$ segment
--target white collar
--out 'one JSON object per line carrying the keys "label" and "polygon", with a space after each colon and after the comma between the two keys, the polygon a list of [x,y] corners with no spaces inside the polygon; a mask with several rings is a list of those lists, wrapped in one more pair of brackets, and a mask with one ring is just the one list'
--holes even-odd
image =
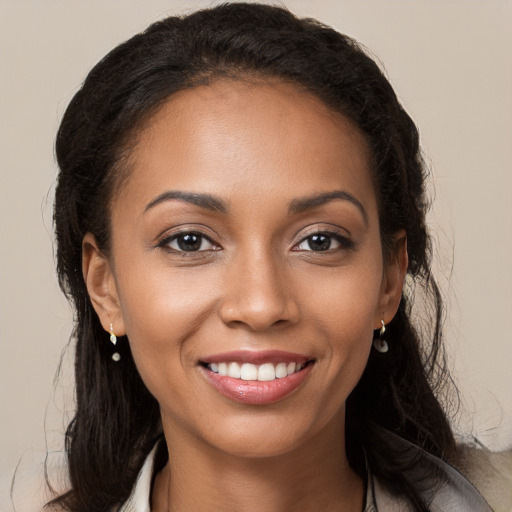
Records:
{"label": "white collar", "polygon": [[137,478],[135,486],[130,496],[119,512],[151,512],[150,504],[151,492],[153,478],[155,457],[160,442],[157,442],[147,457]]}

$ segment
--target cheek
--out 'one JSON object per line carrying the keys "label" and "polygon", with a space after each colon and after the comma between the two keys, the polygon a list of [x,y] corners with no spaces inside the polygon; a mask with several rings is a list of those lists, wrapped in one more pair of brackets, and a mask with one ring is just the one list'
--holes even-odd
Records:
{"label": "cheek", "polygon": [[121,308],[128,335],[134,340],[140,337],[145,338],[145,332],[152,334],[156,341],[179,336],[181,331],[188,328],[192,329],[204,310],[212,300],[209,283],[208,274],[203,271],[196,271],[192,272],[169,267],[164,264],[156,265],[139,265],[135,264],[122,266],[116,274],[120,277],[117,284]]}
{"label": "cheek", "polygon": [[[196,373],[196,365],[197,345],[195,333],[199,328],[199,319],[204,317],[209,308],[208,298],[195,293],[180,291],[177,279],[157,279],[153,281],[151,277],[141,275],[139,285],[133,288],[127,286],[124,290],[121,300],[130,347],[136,367],[145,385],[161,406],[177,423],[188,424],[190,417],[194,417],[194,408],[189,404],[198,403],[201,398],[190,384],[191,376]],[[190,286],[186,286],[184,290],[190,290]]]}
{"label": "cheek", "polygon": [[301,286],[302,290],[301,295],[305,305],[305,309],[311,311],[311,316],[318,319],[324,326],[330,337],[338,337],[348,343],[351,339],[360,335],[360,340],[368,339],[373,331],[375,316],[378,312],[380,302],[382,279],[382,267],[371,261],[365,264],[354,267],[337,269],[326,275],[324,268],[318,271],[305,274]]}
{"label": "cheek", "polygon": [[373,334],[372,322],[373,318],[373,308],[358,308],[356,301],[339,301],[336,310],[332,311],[327,321],[324,325],[325,329],[323,334],[328,343],[324,348],[325,361],[320,361],[318,368],[322,373],[322,380],[325,386],[322,393],[318,394],[319,423],[323,424],[331,420],[344,406],[348,397],[357,385],[366,367],[372,344]]}
{"label": "cheek", "polygon": [[151,390],[151,381],[160,378],[166,378],[168,369],[171,374],[183,371],[183,365],[190,366],[194,365],[191,354],[194,349],[194,334],[200,327],[203,321],[209,314],[215,301],[203,276],[177,272],[168,268],[159,271],[154,268],[148,270],[138,265],[136,273],[127,268],[119,269],[119,275],[124,277],[118,281],[118,290],[122,313],[133,356],[143,379]]}
{"label": "cheek", "polygon": [[366,365],[373,338],[375,317],[378,316],[382,278],[382,270],[378,262],[345,269],[338,269],[328,278],[321,279],[313,274],[309,275],[304,285],[311,290],[321,282],[323,286],[312,293],[303,295],[307,301],[305,307],[321,338],[326,340],[323,356],[328,360],[328,373],[332,377],[333,389],[337,387],[341,397],[346,397],[357,383]]}

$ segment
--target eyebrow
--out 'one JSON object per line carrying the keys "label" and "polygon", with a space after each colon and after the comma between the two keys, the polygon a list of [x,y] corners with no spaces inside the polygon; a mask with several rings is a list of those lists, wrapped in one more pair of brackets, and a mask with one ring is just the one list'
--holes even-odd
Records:
{"label": "eyebrow", "polygon": [[197,193],[193,193],[178,191],[167,191],[158,196],[146,205],[144,212],[146,212],[157,205],[170,200],[178,200],[192,204],[208,210],[224,213],[227,213],[228,209],[226,203],[222,200],[210,194]]}
{"label": "eyebrow", "polygon": [[[221,199],[210,194],[200,193],[194,193],[178,191],[167,191],[158,196],[146,205],[144,212],[146,212],[157,205],[170,200],[178,200],[192,204],[208,210],[224,213],[228,213],[228,208],[225,202]],[[342,190],[335,190],[292,200],[289,206],[290,213],[301,213],[335,200],[343,200],[348,201],[355,205],[359,210],[363,217],[365,224],[368,224],[368,216],[364,207],[360,201],[351,194]]]}
{"label": "eyebrow", "polygon": [[289,210],[292,213],[300,213],[316,207],[321,206],[334,200],[340,200],[347,201],[355,205],[362,215],[366,226],[368,223],[368,215],[362,203],[358,199],[348,192],[341,190],[327,192],[313,195],[299,199],[295,199],[290,203]]}

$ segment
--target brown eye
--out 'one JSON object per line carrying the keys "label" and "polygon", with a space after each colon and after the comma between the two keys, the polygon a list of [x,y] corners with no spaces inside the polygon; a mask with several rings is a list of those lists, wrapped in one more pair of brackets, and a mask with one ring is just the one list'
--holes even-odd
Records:
{"label": "brown eye", "polygon": [[353,241],[348,238],[337,233],[325,232],[319,232],[308,236],[302,240],[299,244],[294,247],[294,250],[299,251],[323,252],[336,250],[351,249],[354,247]]}
{"label": "brown eye", "polygon": [[306,241],[310,249],[314,251],[322,251],[329,250],[331,247],[332,240],[330,236],[325,234],[317,234],[311,236],[306,239]]}
{"label": "brown eye", "polygon": [[185,251],[197,251],[201,248],[202,242],[202,236],[194,233],[190,233],[192,234],[187,234],[181,235],[176,238],[176,242],[180,250]]}
{"label": "brown eye", "polygon": [[331,234],[327,233],[317,233],[312,235],[311,235],[301,241],[296,250],[303,251],[311,251],[320,252],[338,248],[342,245],[341,244],[337,237]]}
{"label": "brown eye", "polygon": [[165,239],[160,242],[159,246],[168,248],[178,252],[195,252],[213,250],[217,249],[213,242],[204,235],[196,232],[184,232],[172,236]]}

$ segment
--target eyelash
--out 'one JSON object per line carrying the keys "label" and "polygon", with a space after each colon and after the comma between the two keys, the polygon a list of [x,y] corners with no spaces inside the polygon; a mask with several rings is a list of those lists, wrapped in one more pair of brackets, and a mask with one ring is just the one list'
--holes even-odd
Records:
{"label": "eyelash", "polygon": [[[334,252],[338,250],[352,250],[355,246],[354,242],[349,238],[336,231],[324,230],[318,230],[302,238],[300,242],[294,246],[295,247],[291,250],[317,253],[317,254],[325,252],[326,253],[330,253]],[[339,244],[339,247],[333,248],[330,247],[324,250],[316,250],[312,248],[310,244],[310,250],[298,249],[302,244],[306,243],[316,236],[324,236],[328,238],[332,241],[333,240]]]}
{"label": "eyelash", "polygon": [[[189,230],[191,231],[184,231],[176,233],[165,237],[158,242],[157,247],[176,253],[183,254],[203,253],[207,251],[218,250],[220,249],[218,245],[213,242],[209,237],[202,233],[197,231]],[[179,244],[180,237],[185,237],[187,236],[193,236],[198,237],[200,241],[200,245],[198,249],[188,251],[178,247],[178,248],[171,247],[172,242],[176,242]],[[205,241],[215,248],[205,249],[201,249]]]}
{"label": "eyelash", "polygon": [[[158,242],[157,247],[176,253],[185,254],[203,253],[209,251],[219,250],[221,248],[206,235],[198,231],[184,231],[167,236],[162,239]],[[295,244],[292,250],[299,252],[308,252],[319,253],[326,252],[331,253],[337,250],[349,250],[354,248],[355,244],[350,238],[335,231],[323,230],[318,230],[313,233],[311,233],[301,239],[299,243]],[[313,237],[326,237],[329,241],[330,246],[333,239],[340,246],[333,248],[329,247],[324,250],[316,250],[312,248],[310,243]],[[188,251],[179,246],[180,237],[186,237],[189,236],[199,238],[199,248]],[[304,249],[300,249],[300,245],[308,242],[309,250]],[[205,242],[210,244],[212,248],[206,249],[202,248]],[[178,243],[178,247],[173,247],[170,245],[174,242]]]}

